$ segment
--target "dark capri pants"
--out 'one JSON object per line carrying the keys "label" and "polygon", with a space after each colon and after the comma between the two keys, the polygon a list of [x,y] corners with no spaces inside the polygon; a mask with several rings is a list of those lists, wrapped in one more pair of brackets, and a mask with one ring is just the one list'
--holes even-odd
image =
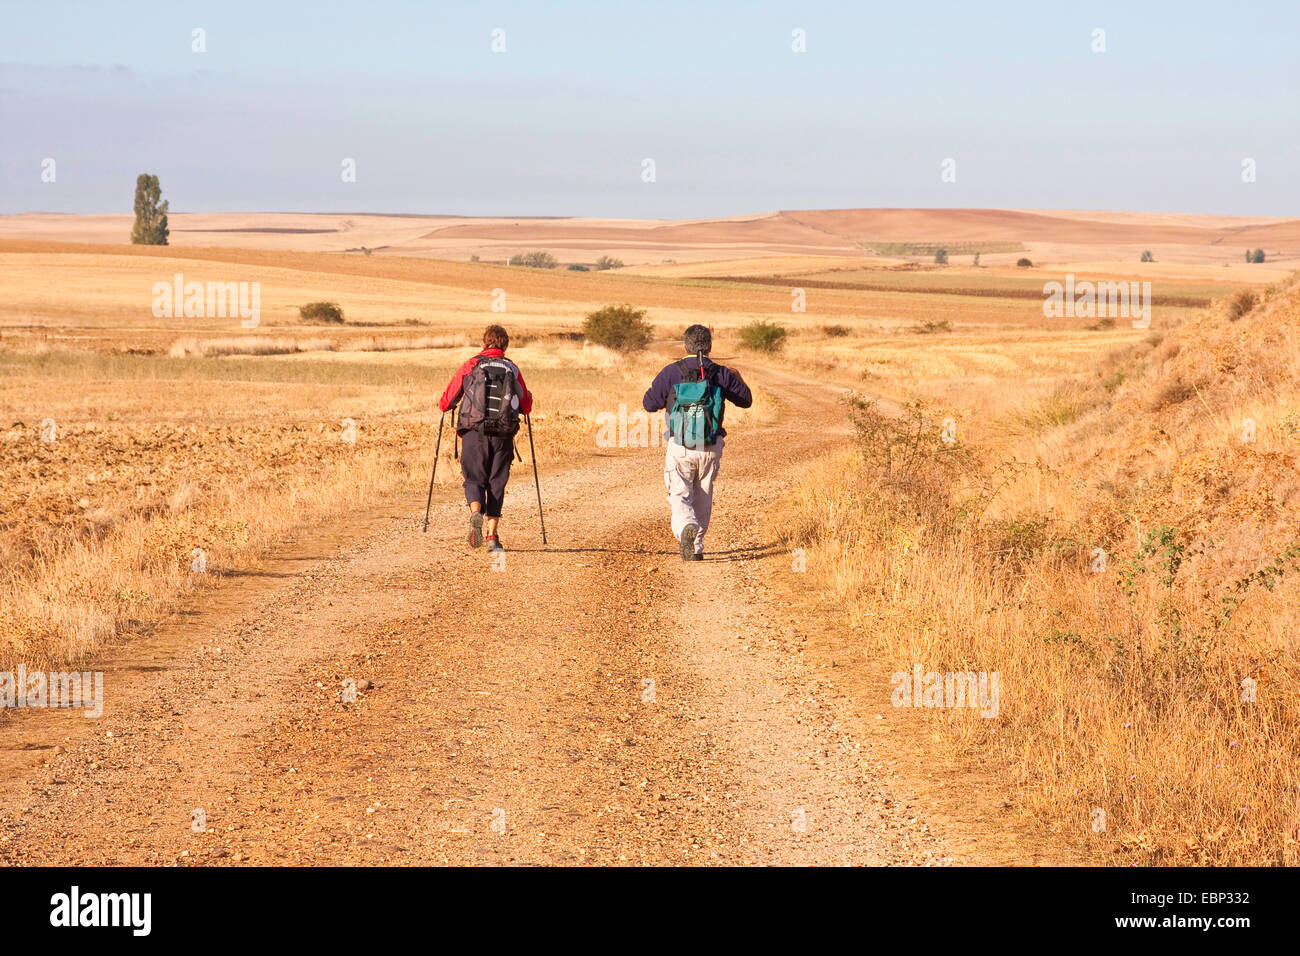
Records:
{"label": "dark capri pants", "polygon": [[476,430],[469,430],[462,435],[461,465],[464,478],[464,488],[467,505],[477,501],[481,503],[485,517],[500,517],[506,487],[514,455],[512,437],[486,436]]}

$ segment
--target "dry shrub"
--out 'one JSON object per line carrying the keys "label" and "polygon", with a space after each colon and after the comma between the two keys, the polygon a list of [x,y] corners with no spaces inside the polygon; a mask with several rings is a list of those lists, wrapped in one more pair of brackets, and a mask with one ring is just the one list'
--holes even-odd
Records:
{"label": "dry shrub", "polygon": [[1189,400],[1197,394],[1197,389],[1195,385],[1180,378],[1175,378],[1161,385],[1149,406],[1152,411],[1159,412]]}
{"label": "dry shrub", "polygon": [[1226,307],[1227,315],[1230,321],[1236,321],[1249,312],[1256,306],[1257,300],[1256,293],[1249,289],[1240,290],[1228,299]]}
{"label": "dry shrub", "polygon": [[948,429],[948,420],[919,402],[908,403],[897,416],[883,414],[874,401],[853,397],[848,400],[849,414],[855,430],[856,444],[866,469],[877,477],[879,491],[890,494],[898,504],[919,515],[925,514],[930,525],[947,527],[970,507],[970,502],[957,500],[953,495],[958,481],[978,474],[978,464],[971,449],[955,439],[955,420]]}
{"label": "dry shrub", "polygon": [[342,324],[344,320],[344,312],[337,303],[330,301],[315,301],[304,305],[299,308],[300,317],[305,322],[314,322],[332,324]]}
{"label": "dry shrub", "polygon": [[947,320],[927,320],[913,326],[911,331],[916,334],[929,334],[944,333],[952,331],[951,323]]}

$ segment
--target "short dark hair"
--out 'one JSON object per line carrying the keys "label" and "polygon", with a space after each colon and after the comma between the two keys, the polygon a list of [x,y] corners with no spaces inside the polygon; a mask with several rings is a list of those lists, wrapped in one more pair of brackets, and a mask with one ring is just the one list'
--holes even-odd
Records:
{"label": "short dark hair", "polygon": [[685,330],[683,342],[686,350],[689,354],[708,354],[711,349],[711,330],[703,325],[696,324],[689,327]]}
{"label": "short dark hair", "polygon": [[492,324],[487,327],[483,334],[483,348],[496,348],[503,351],[508,348],[509,340],[509,336],[504,327],[498,324]]}

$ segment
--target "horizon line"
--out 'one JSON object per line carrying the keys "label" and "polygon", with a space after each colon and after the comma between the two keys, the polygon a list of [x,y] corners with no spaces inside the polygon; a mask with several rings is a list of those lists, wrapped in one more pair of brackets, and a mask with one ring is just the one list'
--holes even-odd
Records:
{"label": "horizon line", "polygon": [[[651,218],[615,215],[547,214],[498,214],[352,211],[348,210],[274,210],[256,209],[234,210],[168,210],[168,215],[249,215],[360,216],[398,218],[420,218],[548,221],[553,220],[617,220],[672,223],[751,219],[801,212],[906,211],[963,212],[1010,212],[1030,214],[1057,213],[1114,213],[1138,215],[1201,216],[1229,219],[1262,219],[1291,220],[1300,219],[1300,214],[1263,215],[1203,212],[1188,210],[1176,212],[1115,208],[1065,207],[933,206],[829,206],[823,207],[780,208],[766,211],[712,216],[677,218]],[[44,210],[25,210],[18,212],[0,212],[0,216],[133,216],[134,212],[64,212]]]}

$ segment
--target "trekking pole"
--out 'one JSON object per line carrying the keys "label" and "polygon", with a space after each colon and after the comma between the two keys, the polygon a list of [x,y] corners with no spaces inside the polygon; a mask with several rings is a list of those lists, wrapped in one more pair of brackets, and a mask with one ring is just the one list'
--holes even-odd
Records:
{"label": "trekking pole", "polygon": [[543,545],[547,544],[539,482],[531,422],[530,416],[526,415],[524,417],[528,426],[530,445],[530,453],[532,460],[535,478],[535,485],[539,510],[539,519],[541,526],[541,532],[543,540]]}
{"label": "trekking pole", "polygon": [[440,421],[439,427],[438,438],[436,444],[434,462],[430,481],[427,505],[423,528],[423,532],[427,533],[430,517],[431,504],[441,439],[443,431],[443,426],[445,421],[446,411],[443,411]]}

